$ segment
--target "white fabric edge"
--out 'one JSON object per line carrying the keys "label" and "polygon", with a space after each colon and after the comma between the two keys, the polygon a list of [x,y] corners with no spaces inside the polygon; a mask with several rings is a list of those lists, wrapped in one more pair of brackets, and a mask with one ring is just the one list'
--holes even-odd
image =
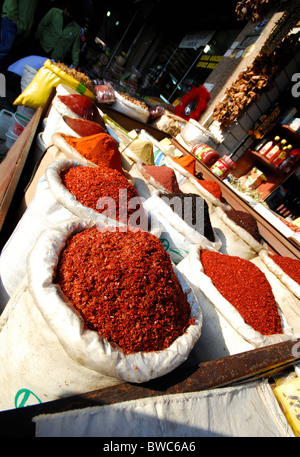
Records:
{"label": "white fabric edge", "polygon": [[155,214],[155,212],[159,213],[160,215],[168,221],[173,228],[183,235],[188,242],[194,244],[198,244],[204,247],[209,246],[217,250],[221,248],[222,242],[214,232],[215,242],[211,242],[203,235],[192,228],[166,204],[156,191],[154,192],[149,199],[145,202],[146,206],[149,210]]}
{"label": "white fabric edge", "polygon": [[299,299],[300,299],[300,288],[299,284],[295,281],[287,274],[282,270],[280,266],[275,263],[270,256],[268,250],[266,249],[262,249],[259,253],[260,257],[268,268],[282,283],[285,286]]}
{"label": "white fabric edge", "polygon": [[217,209],[216,207],[216,212],[219,218],[236,234],[247,244],[258,253],[264,248],[265,244],[262,244],[255,240],[255,238],[249,233],[244,229],[237,224],[228,217],[222,208],[218,207]]}
{"label": "white fabric edge", "polygon": [[[201,334],[203,316],[200,306],[195,297],[192,290],[180,272],[173,266],[176,275],[191,306],[191,318],[195,318],[195,324],[188,327],[185,333],[176,339],[169,348],[161,351],[147,353],[141,352],[124,356],[124,352],[116,346],[109,343],[95,332],[83,328],[83,320],[67,302],[58,285],[53,284],[52,280],[60,252],[64,246],[67,238],[73,233],[95,225],[95,221],[87,220],[70,219],[64,222],[44,231],[38,239],[27,260],[28,289],[35,303],[49,326],[56,335],[67,353],[79,363],[104,375],[117,378],[124,381],[141,383],[163,375],[179,366],[188,356]],[[108,225],[98,222],[97,226],[101,228]]]}
{"label": "white fabric edge", "polygon": [[188,256],[190,264],[190,270],[193,275],[193,281],[225,319],[245,340],[257,347],[261,347],[286,341],[292,339],[294,336],[292,329],[288,324],[278,305],[277,306],[278,312],[280,316],[283,330],[283,334],[267,335],[263,335],[259,332],[255,330],[249,325],[245,321],[241,315],[231,303],[223,297],[214,285],[210,278],[205,273],[200,258],[200,249],[196,246],[192,246]]}

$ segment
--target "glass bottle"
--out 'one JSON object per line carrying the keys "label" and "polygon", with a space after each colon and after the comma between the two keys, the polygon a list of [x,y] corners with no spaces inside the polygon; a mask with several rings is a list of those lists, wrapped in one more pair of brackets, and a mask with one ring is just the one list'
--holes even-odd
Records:
{"label": "glass bottle", "polygon": [[265,156],[273,147],[275,145],[280,142],[280,138],[279,136],[275,136],[273,140],[267,141],[268,142],[264,144],[262,148],[258,150],[259,154]]}
{"label": "glass bottle", "polygon": [[280,152],[278,156],[274,158],[271,162],[277,167],[281,164],[286,157],[290,154],[290,152],[293,148],[294,147],[290,144],[286,146],[285,146],[281,152]]}
{"label": "glass bottle", "polygon": [[267,159],[271,161],[275,159],[280,153],[283,149],[287,142],[288,141],[284,139],[282,140],[281,140],[279,144],[274,145],[271,149],[265,156]]}

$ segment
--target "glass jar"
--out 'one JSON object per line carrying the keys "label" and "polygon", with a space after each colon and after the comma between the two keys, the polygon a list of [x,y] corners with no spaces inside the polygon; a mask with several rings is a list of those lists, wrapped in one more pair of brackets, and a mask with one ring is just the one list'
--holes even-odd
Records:
{"label": "glass jar", "polygon": [[220,158],[219,153],[209,146],[210,145],[204,144],[196,144],[192,149],[192,154],[204,164],[209,168]]}
{"label": "glass jar", "polygon": [[234,161],[231,160],[229,156],[225,155],[220,158],[215,163],[211,168],[211,171],[216,175],[222,179],[224,179],[236,165]]}

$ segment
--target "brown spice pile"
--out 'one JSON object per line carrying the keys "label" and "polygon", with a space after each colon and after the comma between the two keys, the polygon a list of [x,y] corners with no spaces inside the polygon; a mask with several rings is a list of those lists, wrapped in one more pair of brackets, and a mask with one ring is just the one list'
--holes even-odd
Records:
{"label": "brown spice pile", "polygon": [[255,240],[259,242],[261,241],[261,236],[259,232],[256,219],[250,214],[246,212],[232,209],[225,211],[225,213],[228,217],[230,219],[245,230],[251,235],[252,235]]}

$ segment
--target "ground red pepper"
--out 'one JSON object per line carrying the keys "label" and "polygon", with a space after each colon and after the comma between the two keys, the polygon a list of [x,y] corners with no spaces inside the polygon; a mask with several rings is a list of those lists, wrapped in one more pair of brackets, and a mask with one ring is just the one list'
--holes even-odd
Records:
{"label": "ground red pepper", "polygon": [[300,285],[300,260],[287,257],[284,257],[277,254],[275,254],[270,256],[273,261],[289,276],[296,282]]}
{"label": "ground red pepper", "polygon": [[203,266],[205,274],[210,277],[214,285],[221,294],[225,298],[234,306],[244,319],[246,323],[262,334],[267,335],[282,333],[281,321],[274,295],[271,287],[264,273],[254,264],[247,260],[235,256],[231,256],[207,250],[201,250],[200,255],[201,262]]}
{"label": "ground red pepper", "polygon": [[190,319],[190,306],[172,267],[169,255],[165,251],[158,238],[148,232],[138,230],[123,232],[116,230],[101,230],[90,228],[70,237],[60,255],[55,279],[70,302],[83,318],[86,328],[96,331],[109,341],[117,344],[125,353],[157,351],[170,346],[175,339],[184,333],[188,325],[194,324],[194,319]]}
{"label": "ground red pepper", "polygon": [[181,191],[178,184],[175,172],[172,168],[166,166],[144,165],[142,167],[146,177],[149,175],[153,178],[160,184],[168,191],[172,193],[180,193]]}
{"label": "ground red pepper", "polygon": [[[60,173],[62,183],[76,198],[82,204],[100,213],[104,213],[109,217],[117,220],[123,223],[127,223],[129,218],[136,212],[140,213],[140,218],[136,224],[145,224],[145,214],[143,208],[142,202],[139,198],[137,191],[129,181],[115,169],[79,166],[77,167],[72,167]],[[107,206],[100,208],[99,203],[103,197],[110,197],[115,203],[114,207]],[[129,206],[129,201],[137,203],[131,209]]]}
{"label": "ground red pepper", "polygon": [[200,180],[198,179],[199,184],[216,198],[218,199],[222,202],[223,201],[222,192],[220,185],[216,182],[212,180]]}
{"label": "ground red pepper", "polygon": [[76,150],[81,155],[91,162],[101,167],[116,169],[123,174],[123,171],[121,161],[121,155],[116,141],[109,135],[105,133],[98,133],[93,135],[77,138],[72,136],[62,135],[66,142]]}

